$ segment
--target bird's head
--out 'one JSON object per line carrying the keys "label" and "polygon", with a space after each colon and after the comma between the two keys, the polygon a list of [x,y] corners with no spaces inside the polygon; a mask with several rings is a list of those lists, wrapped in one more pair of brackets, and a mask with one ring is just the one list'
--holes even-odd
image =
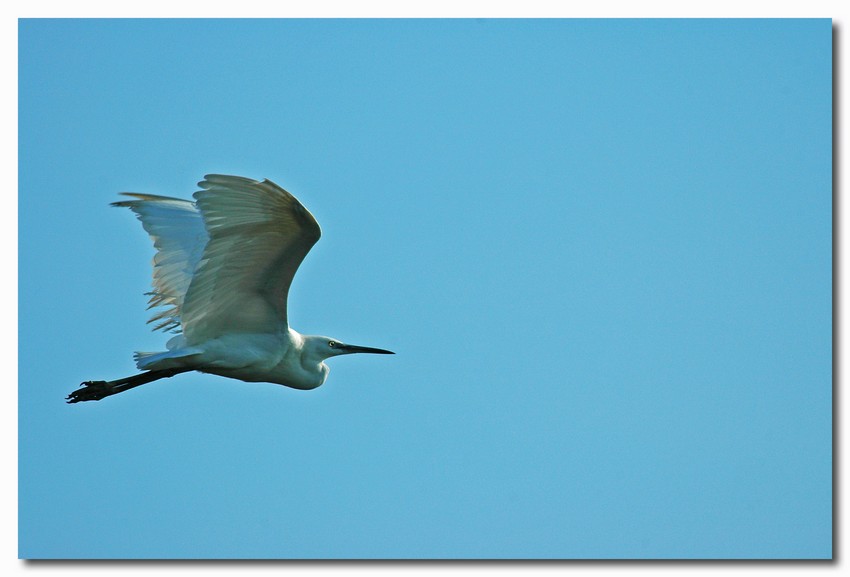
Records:
{"label": "bird's head", "polygon": [[328,358],[342,355],[358,353],[387,354],[394,354],[394,352],[388,350],[376,348],[347,344],[331,337],[319,336],[305,336],[304,348],[308,356],[322,361]]}

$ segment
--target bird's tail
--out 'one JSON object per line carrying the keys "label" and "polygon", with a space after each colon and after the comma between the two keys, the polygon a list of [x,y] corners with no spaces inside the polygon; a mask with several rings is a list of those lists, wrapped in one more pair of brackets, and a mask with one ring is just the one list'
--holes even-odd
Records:
{"label": "bird's tail", "polygon": [[199,354],[204,351],[193,347],[187,347],[174,350],[159,352],[138,352],[134,353],[134,358],[137,367],[141,370],[165,370],[181,368],[185,368],[187,358]]}

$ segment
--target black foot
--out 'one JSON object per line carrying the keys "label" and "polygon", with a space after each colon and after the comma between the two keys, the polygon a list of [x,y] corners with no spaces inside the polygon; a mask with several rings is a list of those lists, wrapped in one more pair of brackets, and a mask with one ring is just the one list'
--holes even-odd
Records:
{"label": "black foot", "polygon": [[116,392],[111,384],[105,381],[88,381],[81,383],[82,388],[73,392],[66,397],[68,403],[75,403],[85,401],[96,401],[111,395]]}

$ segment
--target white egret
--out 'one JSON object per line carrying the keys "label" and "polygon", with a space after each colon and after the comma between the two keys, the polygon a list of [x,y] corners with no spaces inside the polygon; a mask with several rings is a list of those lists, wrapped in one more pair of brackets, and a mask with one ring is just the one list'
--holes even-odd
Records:
{"label": "white egret", "polygon": [[300,263],[320,237],[320,227],[311,213],[290,193],[267,179],[261,182],[238,176],[206,175],[192,201],[147,194],[123,193],[132,198],[112,205],[131,208],[154,242],[153,283],[149,307],[163,307],[149,322],[157,323],[155,328],[179,333],[168,341],[164,352],[137,352],[134,356],[140,374],[112,381],[86,381],[66,398],[69,403],[101,399],[150,382],[192,370],[253,382],[269,382],[307,391],[325,383],[329,370],[324,360],[335,356],[354,353],[394,354],[388,350],[350,345],[333,338],[300,334],[288,326],[287,298],[291,282]]}

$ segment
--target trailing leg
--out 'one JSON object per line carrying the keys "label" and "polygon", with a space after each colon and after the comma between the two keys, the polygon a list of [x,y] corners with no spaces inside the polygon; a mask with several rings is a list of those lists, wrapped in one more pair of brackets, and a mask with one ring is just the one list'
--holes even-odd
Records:
{"label": "trailing leg", "polygon": [[104,398],[159,379],[168,378],[188,370],[189,369],[167,369],[163,370],[154,370],[121,379],[110,381],[88,381],[81,383],[82,388],[73,392],[66,397],[68,403],[75,403],[85,401],[96,401]]}

